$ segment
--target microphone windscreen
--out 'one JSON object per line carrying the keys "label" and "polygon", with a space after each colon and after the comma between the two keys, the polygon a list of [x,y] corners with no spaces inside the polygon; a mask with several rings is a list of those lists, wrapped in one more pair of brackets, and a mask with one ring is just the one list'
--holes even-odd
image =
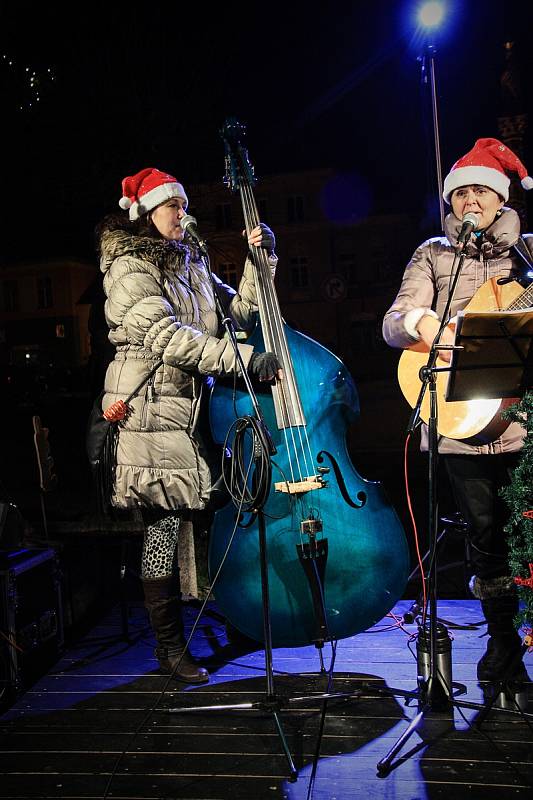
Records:
{"label": "microphone windscreen", "polygon": [[473,230],[477,229],[479,225],[480,219],[479,215],[473,212],[469,212],[464,215],[462,219],[463,225],[466,223],[473,225]]}
{"label": "microphone windscreen", "polygon": [[189,225],[197,225],[197,221],[196,218],[191,215],[186,215],[180,218],[180,225],[183,231],[186,231]]}

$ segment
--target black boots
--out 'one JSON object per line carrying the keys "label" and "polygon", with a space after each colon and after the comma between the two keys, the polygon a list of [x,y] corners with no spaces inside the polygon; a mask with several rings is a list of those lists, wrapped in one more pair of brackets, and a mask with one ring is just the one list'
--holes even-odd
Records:
{"label": "black boots", "polygon": [[487,622],[489,637],[486,652],[478,663],[477,668],[477,676],[479,681],[497,682],[504,680],[521,682],[530,680],[522,660],[523,652],[522,642],[514,626],[514,618],[518,611],[518,598],[508,595],[481,599],[481,605]]}
{"label": "black boots", "polygon": [[183,629],[181,597],[177,575],[154,579],[143,579],[143,584],[145,603],[158,644],[155,652],[160,664],[161,671],[165,673],[173,673],[177,679],[189,683],[206,683],[209,679],[209,673],[203,668],[198,666],[185,647],[185,641]]}

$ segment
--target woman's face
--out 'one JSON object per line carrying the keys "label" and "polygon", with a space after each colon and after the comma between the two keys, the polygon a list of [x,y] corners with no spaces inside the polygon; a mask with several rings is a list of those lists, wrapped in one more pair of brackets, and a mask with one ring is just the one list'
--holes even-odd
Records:
{"label": "woman's face", "polygon": [[186,210],[184,207],[184,202],[181,198],[175,197],[156,207],[151,213],[151,220],[154,225],[162,236],[168,240],[179,241],[183,238],[184,232],[180,225],[180,219],[186,215]]}
{"label": "woman's face", "polygon": [[461,221],[466,213],[472,212],[478,215],[480,219],[478,229],[482,230],[486,228],[494,221],[497,211],[503,206],[504,202],[496,192],[488,187],[481,185],[467,185],[469,186],[460,187],[454,191],[451,197],[451,204],[453,212],[458,219]]}

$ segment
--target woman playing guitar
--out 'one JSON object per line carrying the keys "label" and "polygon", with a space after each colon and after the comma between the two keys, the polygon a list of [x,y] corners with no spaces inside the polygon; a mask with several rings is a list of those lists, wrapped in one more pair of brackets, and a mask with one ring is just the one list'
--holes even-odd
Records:
{"label": "woman playing guitar", "polygon": [[[472,150],[456,162],[445,179],[443,197],[452,208],[445,221],[445,236],[429,239],[416,250],[405,271],[400,289],[383,322],[383,335],[388,344],[406,350],[400,359],[399,378],[402,391],[413,406],[420,387],[418,373],[438,331],[452,281],[452,266],[458,249],[464,250],[465,258],[451,307],[451,321],[459,310],[489,311],[533,307],[533,287],[522,279],[520,250],[533,260],[533,235],[520,236],[520,220],[516,212],[503,204],[508,200],[510,180],[507,173],[518,173],[524,188],[533,188],[533,181],[516,155],[495,138],[478,139]],[[502,679],[529,680],[521,658],[521,641],[514,627],[513,619],[518,609],[518,600],[508,564],[504,532],[508,511],[499,495],[518,459],[525,432],[517,423],[503,424],[499,415],[501,400],[446,403],[443,397],[439,401],[439,452],[443,456],[457,504],[469,527],[475,573],[470,583],[474,596],[480,599],[490,635],[486,651],[477,666],[478,680],[494,682]],[[443,331],[440,344],[454,344],[453,323]],[[441,351],[436,366],[446,366],[451,351]],[[422,449],[427,449],[427,430],[424,424],[422,434]],[[440,373],[437,383],[445,386],[446,373]],[[470,238],[464,235],[468,227],[474,232]]]}

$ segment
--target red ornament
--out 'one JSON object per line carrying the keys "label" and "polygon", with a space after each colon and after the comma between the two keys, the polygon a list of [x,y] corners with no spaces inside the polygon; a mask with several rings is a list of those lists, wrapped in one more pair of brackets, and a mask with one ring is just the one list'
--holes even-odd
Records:
{"label": "red ornament", "polygon": [[529,563],[530,575],[528,578],[524,578],[516,577],[512,580],[519,586],[527,586],[531,589],[533,589],[533,563]]}
{"label": "red ornament", "polygon": [[533,510],[528,510],[530,511],[523,512],[523,516],[528,519],[532,519],[533,521]]}

